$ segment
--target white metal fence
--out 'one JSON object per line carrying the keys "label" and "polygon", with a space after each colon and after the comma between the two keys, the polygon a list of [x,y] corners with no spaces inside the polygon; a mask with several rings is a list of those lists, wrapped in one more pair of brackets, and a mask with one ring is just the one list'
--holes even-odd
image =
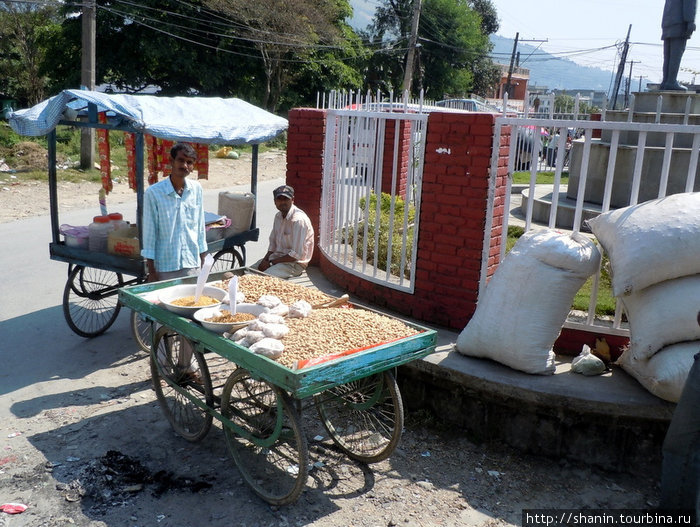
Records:
{"label": "white metal fence", "polygon": [[[700,125],[691,123],[690,104],[686,105],[685,113],[673,116],[674,123],[664,123],[659,102],[655,114],[642,116],[649,122],[632,122],[634,112],[630,111],[626,120],[600,122],[580,119],[528,118],[504,115],[496,119],[494,150],[498,149],[501,131],[506,125],[511,127],[508,188],[506,194],[504,233],[518,216],[525,230],[545,227],[587,232],[586,219],[611,209],[634,204],[673,193],[697,190],[698,156],[700,149]],[[596,316],[596,307],[601,285],[601,271],[594,277],[588,311],[583,320],[569,320],[566,326],[587,329],[601,325],[610,333],[627,334],[619,301],[611,321],[605,321]],[[518,171],[526,177],[525,188],[517,194],[511,194],[512,177]],[[542,183],[543,171],[548,172],[552,182]],[[497,156],[493,157],[492,172],[497,170]],[[486,287],[485,273],[481,281],[481,288]],[[504,242],[501,257],[505,255],[506,246]]]}
{"label": "white metal fence", "polygon": [[[418,226],[427,115],[420,112],[420,105],[411,109],[405,103],[391,103],[352,104],[346,101],[352,108],[328,110],[327,116],[320,232],[320,248],[326,257],[349,272],[396,289],[413,292],[414,284]],[[388,130],[393,132],[393,142],[387,134]],[[332,102],[331,107],[339,105]]]}

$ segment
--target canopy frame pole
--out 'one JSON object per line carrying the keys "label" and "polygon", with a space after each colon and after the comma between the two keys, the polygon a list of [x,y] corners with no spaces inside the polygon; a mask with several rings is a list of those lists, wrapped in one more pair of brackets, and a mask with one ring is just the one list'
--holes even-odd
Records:
{"label": "canopy frame pole", "polygon": [[60,242],[60,234],[58,214],[57,170],[56,165],[56,131],[55,127],[48,134],[48,173],[49,193],[50,213],[52,237],[54,243]]}
{"label": "canopy frame pole", "polygon": [[136,186],[137,200],[136,219],[138,227],[139,247],[143,247],[142,230],[144,187],[144,134],[139,132],[135,134],[135,158]]}
{"label": "canopy frame pole", "polygon": [[258,166],[258,162],[259,144],[252,144],[252,151],[251,174],[251,192],[254,197],[254,207],[252,220],[250,230],[255,229],[256,225],[257,203],[257,184]]}

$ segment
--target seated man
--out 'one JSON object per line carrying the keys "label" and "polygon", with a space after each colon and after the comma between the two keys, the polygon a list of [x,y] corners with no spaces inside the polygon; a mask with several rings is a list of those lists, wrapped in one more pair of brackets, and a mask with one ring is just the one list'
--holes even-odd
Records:
{"label": "seated man", "polygon": [[275,205],[279,212],[275,216],[272,231],[269,238],[268,250],[264,258],[255,263],[252,267],[268,274],[284,279],[300,275],[306,268],[312,256],[314,248],[314,231],[310,220],[304,212],[294,205],[294,190],[291,186],[283,185],[273,191]]}

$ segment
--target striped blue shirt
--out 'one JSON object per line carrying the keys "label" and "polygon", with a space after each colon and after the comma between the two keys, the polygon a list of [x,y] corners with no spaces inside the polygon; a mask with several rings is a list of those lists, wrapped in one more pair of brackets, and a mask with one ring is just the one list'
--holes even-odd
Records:
{"label": "striped blue shirt", "polygon": [[169,177],[147,188],[144,197],[144,202],[141,255],[145,258],[152,259],[158,272],[167,272],[190,268],[200,267],[200,254],[207,251],[204,215],[202,186],[197,182],[186,178],[182,197],[178,196]]}

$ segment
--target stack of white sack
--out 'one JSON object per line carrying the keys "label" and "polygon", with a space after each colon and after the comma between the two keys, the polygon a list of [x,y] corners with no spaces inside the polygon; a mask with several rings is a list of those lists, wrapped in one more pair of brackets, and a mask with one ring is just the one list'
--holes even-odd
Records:
{"label": "stack of white sack", "polygon": [[488,358],[521,371],[534,374],[553,374],[555,369],[553,346],[569,313],[575,294],[589,277],[599,269],[601,255],[594,242],[580,233],[563,233],[549,229],[527,232],[520,238],[496,270],[478,303],[475,313],[457,339],[456,349],[464,355]]}
{"label": "stack of white sack", "polygon": [[630,343],[617,362],[649,391],[660,398],[673,402],[678,401],[696,353],[700,350],[700,326],[697,319],[700,308],[700,193],[681,193],[608,212],[588,221],[589,225],[610,259],[613,294],[621,300],[626,311],[630,329]]}

